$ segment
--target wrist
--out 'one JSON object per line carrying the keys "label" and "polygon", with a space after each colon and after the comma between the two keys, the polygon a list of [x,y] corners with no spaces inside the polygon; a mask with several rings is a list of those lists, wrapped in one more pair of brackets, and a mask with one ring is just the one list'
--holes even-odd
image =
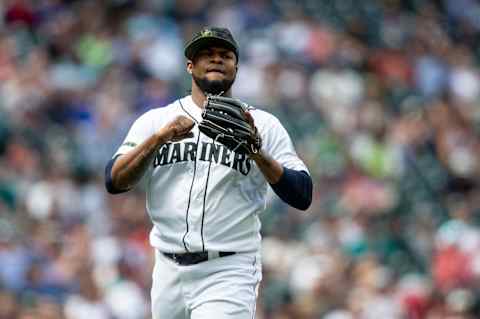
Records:
{"label": "wrist", "polygon": [[155,136],[155,144],[158,146],[160,146],[168,142],[172,137],[172,135],[167,128],[163,128],[161,129],[155,133],[154,138]]}
{"label": "wrist", "polygon": [[255,153],[253,153],[249,154],[250,159],[251,159],[256,162],[261,161],[263,157],[262,156],[260,153],[260,152],[258,153],[253,154]]}
{"label": "wrist", "polygon": [[256,153],[251,153],[250,152],[249,157],[256,162],[260,161],[264,161],[266,157],[266,156],[262,150],[260,150]]}

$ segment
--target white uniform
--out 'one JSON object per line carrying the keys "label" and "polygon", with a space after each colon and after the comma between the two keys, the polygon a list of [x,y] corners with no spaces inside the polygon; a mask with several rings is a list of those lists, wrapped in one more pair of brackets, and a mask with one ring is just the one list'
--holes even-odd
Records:
{"label": "white uniform", "polygon": [[[153,319],[190,318],[253,318],[257,286],[261,278],[261,269],[259,256],[260,242],[260,223],[258,215],[265,208],[268,183],[254,162],[244,155],[231,152],[227,148],[200,133],[196,124],[192,131],[194,136],[178,142],[167,143],[159,149],[153,164],[146,174],[147,211],[154,225],[150,234],[150,242],[156,250],[156,262],[153,276],[152,299]],[[141,143],[177,116],[184,115],[191,118],[197,123],[201,121],[201,109],[193,103],[192,96],[187,96],[165,107],[153,109],[142,115],[132,126],[124,142],[114,156],[126,153]],[[263,149],[282,165],[291,169],[308,171],[303,162],[298,158],[287,132],[273,115],[254,108],[251,112],[263,141]],[[220,252],[235,252],[236,254],[210,260],[189,266],[180,266],[161,253],[203,252],[208,251],[210,256],[216,256]]]}

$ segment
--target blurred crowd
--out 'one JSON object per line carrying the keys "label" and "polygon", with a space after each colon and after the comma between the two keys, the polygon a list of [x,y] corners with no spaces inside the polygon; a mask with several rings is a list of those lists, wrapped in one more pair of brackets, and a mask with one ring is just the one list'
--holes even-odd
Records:
{"label": "blurred crowd", "polygon": [[272,192],[267,210],[262,216],[264,277],[258,302],[257,319],[438,319],[471,319],[480,317],[480,77],[480,2],[473,0],[366,0],[362,1],[214,0],[0,0],[0,255],[0,319],[149,319],[149,293],[153,255],[147,239],[151,225],[146,214],[142,189],[118,196],[107,195],[103,183],[103,167],[115,151],[133,120],[148,109],[163,106],[189,92],[190,80],[185,71],[184,42],[204,25],[228,26],[240,44],[240,67],[233,95],[276,115],[286,127],[314,179],[314,202],[306,214],[287,207]]}

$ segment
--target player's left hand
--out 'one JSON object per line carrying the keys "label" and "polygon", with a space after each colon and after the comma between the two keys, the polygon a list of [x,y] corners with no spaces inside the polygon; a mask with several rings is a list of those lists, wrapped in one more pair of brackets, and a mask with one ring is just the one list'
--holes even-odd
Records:
{"label": "player's left hand", "polygon": [[251,111],[246,110],[245,112],[245,116],[248,122],[252,128],[253,129],[256,131],[257,130],[254,123],[254,120],[250,112]]}
{"label": "player's left hand", "polygon": [[262,144],[258,129],[257,128],[255,125],[253,117],[250,112],[249,110],[246,110],[244,114],[245,114],[245,117],[247,120],[252,129],[253,136],[252,137],[253,139],[257,139],[260,141],[258,145],[259,146],[257,152],[255,153],[251,153],[250,155],[258,154],[260,152]]}

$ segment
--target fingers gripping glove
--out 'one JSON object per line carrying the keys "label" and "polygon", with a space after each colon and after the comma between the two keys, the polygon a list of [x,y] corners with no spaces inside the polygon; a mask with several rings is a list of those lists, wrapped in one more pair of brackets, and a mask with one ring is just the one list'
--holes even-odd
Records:
{"label": "fingers gripping glove", "polygon": [[199,128],[201,132],[222,144],[232,151],[239,153],[249,154],[256,153],[261,149],[261,139],[256,128],[248,120],[244,112],[248,110],[248,105],[237,99],[220,96],[208,95],[204,105],[204,110],[202,114],[202,120],[199,124]]}

